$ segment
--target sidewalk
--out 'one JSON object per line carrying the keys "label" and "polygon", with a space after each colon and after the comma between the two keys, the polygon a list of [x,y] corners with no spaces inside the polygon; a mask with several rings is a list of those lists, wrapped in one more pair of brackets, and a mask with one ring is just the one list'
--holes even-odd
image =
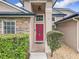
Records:
{"label": "sidewalk", "polygon": [[47,59],[47,57],[46,53],[36,52],[37,53],[33,52],[35,53],[30,53],[30,59]]}

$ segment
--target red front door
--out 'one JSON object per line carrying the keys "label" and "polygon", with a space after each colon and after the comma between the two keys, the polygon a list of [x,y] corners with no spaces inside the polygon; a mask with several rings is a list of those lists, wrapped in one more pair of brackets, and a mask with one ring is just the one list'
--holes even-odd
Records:
{"label": "red front door", "polygon": [[36,41],[43,41],[44,37],[43,31],[44,29],[43,28],[43,24],[36,24]]}

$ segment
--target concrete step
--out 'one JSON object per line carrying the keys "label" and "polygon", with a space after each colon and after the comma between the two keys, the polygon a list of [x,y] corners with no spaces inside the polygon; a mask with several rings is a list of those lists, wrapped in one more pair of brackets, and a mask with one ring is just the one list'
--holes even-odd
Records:
{"label": "concrete step", "polygon": [[34,44],[33,43],[31,52],[45,52],[45,49],[44,44]]}
{"label": "concrete step", "polygon": [[35,52],[31,53],[30,54],[30,59],[47,59],[47,57],[46,53],[42,53],[38,52],[35,53]]}

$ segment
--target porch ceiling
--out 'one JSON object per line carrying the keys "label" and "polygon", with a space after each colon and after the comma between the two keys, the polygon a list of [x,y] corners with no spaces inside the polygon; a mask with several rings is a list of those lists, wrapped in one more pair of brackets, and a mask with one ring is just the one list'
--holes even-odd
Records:
{"label": "porch ceiling", "polygon": [[45,12],[45,3],[33,3],[31,4],[32,6],[32,11],[35,13],[44,14]]}

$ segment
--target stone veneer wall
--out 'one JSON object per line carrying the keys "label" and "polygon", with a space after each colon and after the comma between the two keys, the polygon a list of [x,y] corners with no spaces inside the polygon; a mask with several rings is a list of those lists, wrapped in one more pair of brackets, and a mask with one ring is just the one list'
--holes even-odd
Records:
{"label": "stone veneer wall", "polygon": [[17,18],[19,17],[13,18],[14,17],[8,18],[10,17],[3,17],[5,18],[0,18],[0,34],[2,34],[2,21],[8,20],[11,21],[11,20],[14,21],[15,19],[16,23],[16,33],[29,33],[30,31],[30,18],[28,17],[22,18],[24,17],[20,18],[22,17]]}
{"label": "stone veneer wall", "polygon": [[29,33],[30,31],[30,18],[20,18],[16,20],[16,33]]}

